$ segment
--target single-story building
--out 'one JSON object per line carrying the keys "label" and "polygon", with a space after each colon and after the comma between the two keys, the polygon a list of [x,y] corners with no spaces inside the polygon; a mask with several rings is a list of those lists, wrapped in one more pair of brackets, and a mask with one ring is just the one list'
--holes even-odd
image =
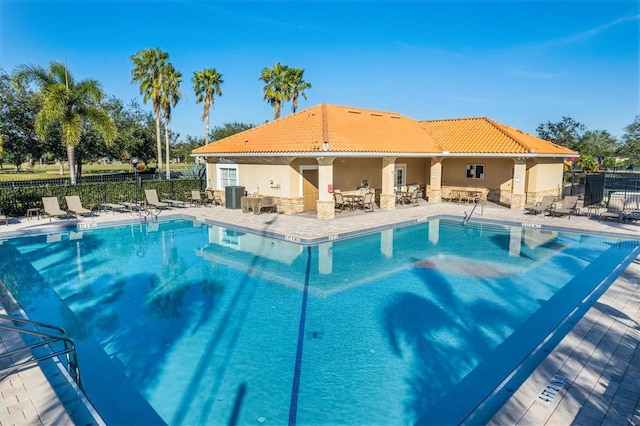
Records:
{"label": "single-story building", "polygon": [[565,157],[576,157],[578,153],[485,117],[422,121],[409,118],[397,113],[326,104],[320,104],[279,119],[233,135],[193,150],[192,155],[205,160],[207,168],[207,187],[223,195],[226,186],[244,186],[247,192],[271,196],[277,198],[277,210],[284,214],[316,210],[318,218],[329,219],[335,217],[333,188],[348,191],[363,187],[374,188],[380,209],[396,209],[396,188],[411,185],[419,187],[424,198],[431,202],[440,202],[451,188],[481,189],[489,200],[521,209],[548,194],[561,195]]}

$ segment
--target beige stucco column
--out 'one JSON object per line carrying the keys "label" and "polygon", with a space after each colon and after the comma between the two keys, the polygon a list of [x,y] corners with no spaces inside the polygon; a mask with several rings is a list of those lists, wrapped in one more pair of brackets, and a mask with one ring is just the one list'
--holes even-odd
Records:
{"label": "beige stucco column", "polygon": [[526,185],[526,158],[518,158],[514,159],[514,166],[513,185],[510,209],[524,209],[526,202],[526,195],[525,191]]}
{"label": "beige stucco column", "polygon": [[333,163],[336,157],[318,157],[318,185],[317,218],[320,219],[333,219],[335,216],[335,204],[333,195],[329,190],[329,184],[333,184]]}
{"label": "beige stucco column", "polygon": [[394,183],[395,163],[396,157],[382,157],[382,186],[380,198],[380,208],[383,210],[395,210],[395,200],[396,198],[394,190]]}
{"label": "beige stucco column", "polygon": [[431,172],[429,182],[428,201],[433,202],[441,202],[441,198],[442,166],[442,157],[435,157],[431,159]]}

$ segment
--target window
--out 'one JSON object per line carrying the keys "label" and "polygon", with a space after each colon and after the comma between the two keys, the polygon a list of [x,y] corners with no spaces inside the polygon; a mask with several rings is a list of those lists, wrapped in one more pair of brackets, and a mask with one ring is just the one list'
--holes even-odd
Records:
{"label": "window", "polygon": [[469,179],[484,179],[484,165],[482,164],[467,164],[466,167],[466,177]]}
{"label": "window", "polygon": [[238,182],[238,176],[237,165],[218,165],[218,182],[219,188],[224,188],[227,186],[237,186]]}

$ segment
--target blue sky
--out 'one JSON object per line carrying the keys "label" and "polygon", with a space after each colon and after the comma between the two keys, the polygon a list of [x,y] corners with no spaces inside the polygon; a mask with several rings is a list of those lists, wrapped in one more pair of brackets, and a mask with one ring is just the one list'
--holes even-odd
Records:
{"label": "blue sky", "polygon": [[[191,80],[194,71],[215,67],[223,76],[223,96],[216,99],[211,114],[211,127],[233,121],[260,124],[273,119],[273,108],[264,101],[260,71],[276,62],[305,69],[305,80],[312,84],[307,100],[301,99],[299,110],[322,102],[396,112],[417,119],[431,119],[486,116],[533,134],[540,123],[560,121],[562,116],[570,116],[592,130],[607,130],[618,138],[640,112],[640,3],[636,0],[568,1],[488,1],[482,0],[418,1],[225,1],[0,0],[0,66],[10,73],[20,64],[47,66],[51,60],[66,61],[75,79],[99,79],[105,92],[128,102],[133,99],[142,104],[137,85],[131,83],[131,56],[143,48],[158,47],[169,53],[171,62],[183,74],[182,99],[173,111],[171,128],[182,135],[204,136],[203,105],[195,103]],[[291,104],[285,104],[282,115],[291,114]]]}

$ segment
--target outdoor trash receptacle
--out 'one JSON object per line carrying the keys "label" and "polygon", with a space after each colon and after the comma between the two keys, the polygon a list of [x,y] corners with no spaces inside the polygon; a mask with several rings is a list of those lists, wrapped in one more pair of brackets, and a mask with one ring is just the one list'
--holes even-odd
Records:
{"label": "outdoor trash receptacle", "polygon": [[226,186],[225,189],[225,207],[228,209],[241,209],[241,199],[244,195],[245,191],[245,186]]}

